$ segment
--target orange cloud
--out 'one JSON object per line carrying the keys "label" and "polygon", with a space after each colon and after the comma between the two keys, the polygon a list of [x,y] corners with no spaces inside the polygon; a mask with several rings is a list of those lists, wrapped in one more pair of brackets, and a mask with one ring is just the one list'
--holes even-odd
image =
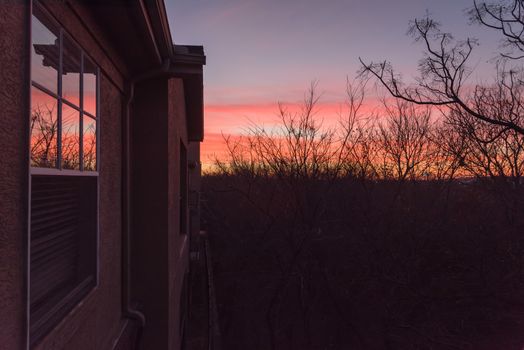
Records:
{"label": "orange cloud", "polygon": [[[208,104],[205,106],[206,124],[206,133],[235,133],[240,134],[252,123],[259,125],[271,125],[279,123],[278,114],[279,113],[278,104],[274,103],[256,103],[252,104]],[[324,125],[332,127],[336,126],[341,116],[344,116],[345,107],[344,102],[326,102],[317,104],[316,115],[320,120],[323,120]],[[376,104],[365,104],[362,108],[361,112],[363,116],[369,116],[377,109]],[[300,103],[282,103],[287,107],[290,112],[294,112],[300,110]]]}
{"label": "orange cloud", "polygon": [[218,133],[214,133],[206,132],[204,141],[201,146],[201,161],[203,165],[203,170],[209,169],[215,161],[217,159],[222,160],[227,159],[228,153],[224,137],[230,137],[232,141],[238,140],[242,135],[234,134],[229,135]]}
{"label": "orange cloud", "polygon": [[[224,139],[224,136],[231,136],[233,139],[241,137],[252,124],[263,125],[268,127],[280,125],[278,114],[279,108],[277,103],[254,103],[252,104],[208,104],[205,106],[206,130],[204,141],[201,149],[201,160],[205,168],[210,166],[216,158],[224,160],[227,156],[227,151]],[[344,115],[345,107],[343,102],[326,102],[317,104],[316,115],[323,122],[323,127],[337,127],[340,119]],[[366,117],[374,113],[376,105],[364,105],[361,110],[362,116]],[[300,110],[301,103],[283,103],[290,112],[296,112]]]}

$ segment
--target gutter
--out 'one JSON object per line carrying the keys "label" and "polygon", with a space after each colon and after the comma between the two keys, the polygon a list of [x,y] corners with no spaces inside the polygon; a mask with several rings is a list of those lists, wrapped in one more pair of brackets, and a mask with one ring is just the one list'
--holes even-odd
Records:
{"label": "gutter", "polygon": [[132,247],[131,236],[131,144],[131,130],[130,126],[131,118],[131,107],[134,97],[135,84],[136,84],[146,79],[151,78],[167,73],[170,65],[170,60],[166,59],[160,67],[144,73],[132,78],[128,85],[128,92],[125,110],[122,133],[124,138],[123,147],[123,160],[122,169],[123,189],[122,193],[123,211],[123,244],[124,248],[122,273],[123,279],[123,310],[124,317],[135,320],[139,322],[139,329],[136,343],[138,344],[141,338],[142,332],[146,324],[146,319],[145,315],[131,304],[131,251]]}

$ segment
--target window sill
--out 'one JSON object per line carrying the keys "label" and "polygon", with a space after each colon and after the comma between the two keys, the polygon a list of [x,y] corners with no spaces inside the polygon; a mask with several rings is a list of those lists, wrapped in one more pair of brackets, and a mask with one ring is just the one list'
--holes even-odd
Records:
{"label": "window sill", "polygon": [[[49,341],[51,339],[61,339],[64,338],[55,334],[61,330],[64,324],[70,323],[71,318],[78,313],[78,309],[82,308],[86,301],[90,299],[97,287],[94,279],[91,275],[82,282],[62,299],[60,303],[58,304],[38,321],[32,324],[32,336],[36,338],[36,339],[31,340],[31,348],[38,348]],[[41,328],[45,328],[46,321],[55,316],[63,308],[70,308],[70,309],[56,326],[48,331]]]}
{"label": "window sill", "polygon": [[31,167],[30,170],[31,175],[52,175],[75,176],[97,176],[100,174],[96,171],[85,171],[75,170],[63,169],[47,168]]}

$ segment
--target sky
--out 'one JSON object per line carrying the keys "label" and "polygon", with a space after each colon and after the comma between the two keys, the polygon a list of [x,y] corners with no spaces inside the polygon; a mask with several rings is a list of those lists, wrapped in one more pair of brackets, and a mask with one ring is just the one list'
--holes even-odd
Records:
{"label": "sky", "polygon": [[496,56],[499,36],[492,30],[468,23],[465,10],[472,6],[474,0],[445,0],[439,1],[419,0],[182,0],[165,0],[173,38],[176,44],[203,45],[208,60],[204,70],[205,121],[205,138],[202,148],[202,163],[209,163],[214,155],[223,152],[222,134],[237,135],[244,133],[250,122],[269,124],[274,122],[277,111],[277,102],[296,104],[303,100],[304,93],[312,81],[317,81],[321,99],[318,110],[328,118],[334,118],[339,107],[344,101],[346,77],[353,78],[360,67],[359,56],[366,61],[391,61],[394,67],[408,80],[417,74],[417,64],[422,56],[422,46],[406,35],[410,20],[423,17],[428,13],[441,24],[444,31],[453,33],[457,40],[475,36],[480,44],[471,60],[475,73],[472,81],[488,79],[491,66],[488,60]]}

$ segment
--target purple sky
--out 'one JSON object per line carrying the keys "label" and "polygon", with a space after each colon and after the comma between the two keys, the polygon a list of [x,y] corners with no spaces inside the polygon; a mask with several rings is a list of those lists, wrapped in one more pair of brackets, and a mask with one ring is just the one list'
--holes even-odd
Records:
{"label": "purple sky", "polygon": [[354,76],[359,67],[358,57],[368,60],[390,60],[398,71],[408,78],[416,74],[417,63],[421,56],[421,46],[406,35],[409,21],[424,16],[427,11],[458,39],[470,36],[478,38],[481,44],[471,62],[480,74],[473,76],[472,81],[490,76],[481,74],[488,71],[486,61],[495,56],[497,33],[475,25],[469,25],[464,11],[473,4],[472,0],[446,0],[440,1],[418,0],[324,0],[167,0],[166,4],[170,19],[174,41],[179,44],[203,44],[208,60],[205,70],[206,136],[222,132],[237,133],[247,124],[247,118],[256,120],[273,117],[276,111],[274,104],[278,101],[297,102],[301,100],[304,92],[312,80],[317,80],[323,103],[332,105],[343,101],[346,76]]}

